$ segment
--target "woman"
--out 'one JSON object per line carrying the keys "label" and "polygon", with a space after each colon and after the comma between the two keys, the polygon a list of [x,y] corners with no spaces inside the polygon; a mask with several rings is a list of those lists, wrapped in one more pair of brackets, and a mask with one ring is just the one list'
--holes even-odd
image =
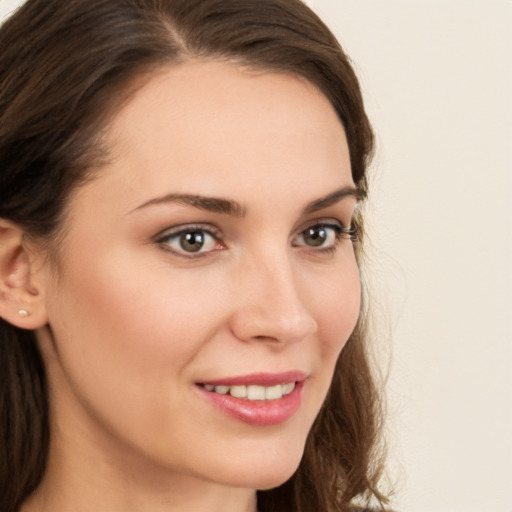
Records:
{"label": "woman", "polygon": [[0,34],[0,128],[1,436],[0,511],[5,512],[108,510],[239,511],[352,511],[355,501],[377,497],[379,406],[366,355],[365,307],[361,298],[360,270],[363,235],[359,203],[367,197],[366,168],[372,148],[372,135],[355,75],[334,37],[314,14],[297,0],[30,0],[3,25]]}

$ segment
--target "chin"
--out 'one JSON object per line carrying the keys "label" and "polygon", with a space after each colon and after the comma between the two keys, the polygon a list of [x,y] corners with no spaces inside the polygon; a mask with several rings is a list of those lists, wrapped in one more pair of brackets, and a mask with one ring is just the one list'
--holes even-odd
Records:
{"label": "chin", "polygon": [[285,477],[281,476],[280,478],[268,479],[268,478],[261,482],[261,485],[254,486],[255,489],[259,491],[267,491],[278,487],[282,485],[292,477],[295,472],[296,468]]}
{"label": "chin", "polygon": [[246,462],[245,471],[237,471],[234,486],[241,487],[251,488],[259,490],[267,490],[278,487],[290,479],[297,469],[300,463],[302,456],[302,451],[294,456],[289,453],[284,456],[276,456],[273,454],[264,458],[263,460],[255,462]]}

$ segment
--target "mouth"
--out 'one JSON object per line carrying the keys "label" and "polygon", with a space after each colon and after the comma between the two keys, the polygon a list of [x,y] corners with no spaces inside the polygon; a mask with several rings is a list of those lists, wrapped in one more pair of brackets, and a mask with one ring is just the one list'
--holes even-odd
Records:
{"label": "mouth", "polygon": [[196,383],[197,388],[208,402],[224,414],[239,421],[255,426],[267,426],[276,425],[289,419],[300,409],[305,382],[308,376],[304,373],[296,371],[277,374],[271,374],[263,373],[223,379],[215,381]]}
{"label": "mouth", "polygon": [[206,391],[222,395],[229,395],[235,398],[248,400],[249,401],[263,401],[278,400],[291,393],[295,389],[296,383],[295,381],[286,383],[269,386],[265,386],[253,384],[247,385],[226,385],[200,384]]}

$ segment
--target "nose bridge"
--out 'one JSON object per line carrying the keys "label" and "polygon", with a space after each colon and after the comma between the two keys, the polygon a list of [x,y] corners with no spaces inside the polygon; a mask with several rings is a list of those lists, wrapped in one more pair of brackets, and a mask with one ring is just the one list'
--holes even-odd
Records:
{"label": "nose bridge", "polygon": [[251,339],[264,339],[285,342],[293,342],[300,341],[317,329],[316,323],[305,301],[304,292],[298,284],[298,273],[293,264],[290,254],[286,251],[273,250],[275,251],[256,254],[246,259],[239,269],[242,295],[236,315],[237,320],[235,332],[239,338],[246,340]]}

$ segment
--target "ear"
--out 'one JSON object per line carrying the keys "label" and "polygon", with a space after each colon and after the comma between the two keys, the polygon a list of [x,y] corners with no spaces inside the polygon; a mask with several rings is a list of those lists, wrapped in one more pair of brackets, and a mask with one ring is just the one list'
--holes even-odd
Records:
{"label": "ear", "polygon": [[29,251],[24,240],[24,231],[15,224],[0,218],[0,316],[8,322],[17,327],[25,329],[37,329],[47,324],[48,320],[44,298],[44,290],[41,285],[40,278],[42,258],[36,258],[34,253]]}

